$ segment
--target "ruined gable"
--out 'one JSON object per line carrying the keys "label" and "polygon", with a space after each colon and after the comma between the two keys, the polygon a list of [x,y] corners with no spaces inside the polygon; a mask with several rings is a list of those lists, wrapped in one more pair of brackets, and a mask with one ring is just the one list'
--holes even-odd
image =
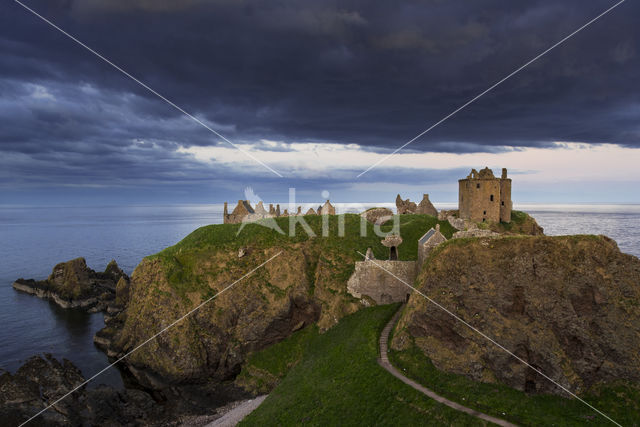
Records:
{"label": "ruined gable", "polygon": [[430,201],[429,199],[429,195],[427,194],[423,194],[423,198],[421,202],[417,205],[416,213],[421,214],[429,215],[437,217],[438,213],[436,209]]}

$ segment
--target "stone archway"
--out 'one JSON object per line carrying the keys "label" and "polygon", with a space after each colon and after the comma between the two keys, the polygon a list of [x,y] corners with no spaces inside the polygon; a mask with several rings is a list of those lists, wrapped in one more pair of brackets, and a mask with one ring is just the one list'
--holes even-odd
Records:
{"label": "stone archway", "polygon": [[384,246],[389,247],[390,251],[389,260],[398,260],[398,246],[402,243],[402,239],[399,235],[393,234],[388,234],[381,242]]}

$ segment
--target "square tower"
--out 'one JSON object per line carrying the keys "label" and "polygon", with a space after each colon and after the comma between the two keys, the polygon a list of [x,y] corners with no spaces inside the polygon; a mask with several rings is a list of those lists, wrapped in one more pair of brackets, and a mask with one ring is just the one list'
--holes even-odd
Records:
{"label": "square tower", "polygon": [[501,178],[496,178],[491,170],[487,167],[478,172],[474,168],[466,179],[459,179],[459,214],[460,218],[467,219],[477,222],[510,222],[512,206],[511,197],[511,179],[507,178],[507,169],[503,167]]}

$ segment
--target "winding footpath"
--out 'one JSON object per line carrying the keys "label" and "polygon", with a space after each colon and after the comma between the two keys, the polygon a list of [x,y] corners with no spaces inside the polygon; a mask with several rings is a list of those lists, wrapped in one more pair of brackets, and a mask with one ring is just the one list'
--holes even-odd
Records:
{"label": "winding footpath", "polygon": [[501,419],[496,418],[466,407],[439,395],[423,386],[408,378],[391,365],[387,355],[388,349],[388,338],[392,329],[397,322],[401,314],[404,305],[402,305],[395,314],[382,331],[379,344],[381,358],[378,359],[378,363],[386,370],[404,383],[434,400],[450,407],[454,409],[468,414],[489,422],[502,426],[514,427],[516,425]]}

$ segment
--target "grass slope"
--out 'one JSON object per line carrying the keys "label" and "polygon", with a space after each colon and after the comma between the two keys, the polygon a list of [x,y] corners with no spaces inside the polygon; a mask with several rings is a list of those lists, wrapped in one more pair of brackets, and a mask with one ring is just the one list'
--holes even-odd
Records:
{"label": "grass slope", "polygon": [[453,410],[428,398],[399,381],[377,364],[379,334],[398,306],[394,304],[367,308],[344,318],[333,328],[321,336],[312,328],[298,332],[288,339],[249,358],[249,365],[277,376],[286,375],[261,406],[242,421],[241,426],[263,425],[297,425],[302,423],[315,425],[483,425],[478,419]]}
{"label": "grass slope", "polygon": [[[467,416],[429,399],[395,379],[377,364],[378,339],[381,330],[397,308],[396,304],[365,309],[341,320],[339,324],[321,336],[314,325],[297,332],[286,340],[250,356],[239,377],[239,384],[249,384],[261,393],[267,393],[279,382],[265,402],[242,422],[242,426],[263,425],[295,425],[303,423],[313,425],[470,425],[481,424],[480,420]],[[551,395],[529,395],[503,385],[474,382],[465,377],[438,370],[416,346],[405,352],[390,351],[391,362],[409,377],[442,395],[474,409],[526,426],[548,425],[565,426],[612,424],[579,401]],[[582,398],[623,425],[640,425],[640,387],[622,383],[593,390]]]}
{"label": "grass slope", "polygon": [[[541,425],[570,426],[587,425],[613,425],[610,421],[598,414],[583,403],[575,399],[568,399],[552,395],[530,395],[503,385],[475,382],[463,376],[449,373],[438,370],[428,358],[415,345],[407,350],[400,352],[392,350],[388,355],[393,365],[400,369],[409,377],[439,394],[476,410],[505,419],[517,424],[534,426]],[[640,426],[640,387],[621,383],[617,385],[602,386],[581,397],[620,424],[628,426]]]}
{"label": "grass slope", "polygon": [[[176,244],[146,259],[159,258],[168,272],[168,280],[172,287],[182,295],[188,292],[199,291],[204,294],[211,290],[205,285],[206,280],[195,273],[199,264],[210,258],[214,251],[224,251],[236,254],[239,248],[248,247],[257,250],[274,247],[281,248],[291,247],[297,244],[312,245],[319,253],[332,254],[344,259],[362,260],[356,251],[364,254],[367,248],[371,247],[376,258],[387,259],[390,250],[381,244],[381,237],[375,233],[373,225],[365,221],[364,226],[367,233],[361,233],[362,221],[358,214],[327,216],[329,231],[327,236],[322,236],[323,217],[318,215],[302,216],[316,236],[311,238],[299,223],[296,227],[294,236],[289,236],[290,218],[285,217],[271,220],[270,224],[276,223],[285,234],[280,233],[263,225],[259,222],[246,224],[220,224],[201,227]],[[436,217],[425,215],[400,215],[400,233],[404,241],[398,248],[399,260],[415,260],[417,256],[417,241],[426,232],[439,223],[443,234],[449,239],[455,230],[447,221],[438,221]],[[348,265],[337,266],[346,283],[353,270],[353,263],[349,261]],[[383,232],[391,231],[393,220],[381,227]],[[340,221],[344,221],[344,233],[339,232]]]}

